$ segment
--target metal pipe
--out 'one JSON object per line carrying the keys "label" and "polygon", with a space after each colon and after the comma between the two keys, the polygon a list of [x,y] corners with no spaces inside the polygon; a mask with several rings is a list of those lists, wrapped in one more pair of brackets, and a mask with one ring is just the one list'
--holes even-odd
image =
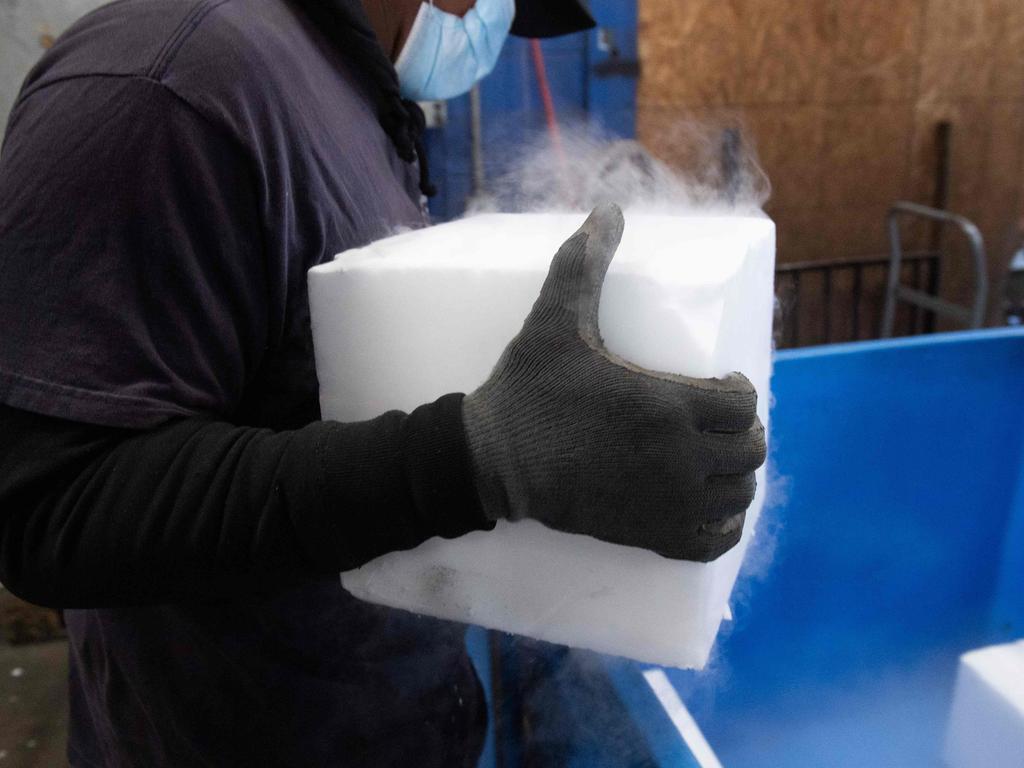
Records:
{"label": "metal pipe", "polygon": [[831,336],[831,315],[832,293],[832,285],[833,269],[827,266],[823,272],[823,302],[824,343],[829,343],[832,341]]}
{"label": "metal pipe", "polygon": [[863,266],[856,266],[854,269],[853,290],[853,304],[852,313],[853,317],[852,324],[852,338],[855,341],[860,339],[860,309],[862,297]]}

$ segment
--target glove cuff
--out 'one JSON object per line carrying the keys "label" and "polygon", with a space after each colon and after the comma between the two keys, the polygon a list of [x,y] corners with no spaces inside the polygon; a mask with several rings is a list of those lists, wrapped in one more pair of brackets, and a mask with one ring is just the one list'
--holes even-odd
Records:
{"label": "glove cuff", "polygon": [[407,478],[418,509],[429,514],[436,527],[437,534],[446,538],[456,538],[471,531],[494,528],[481,513],[481,503],[475,488],[475,474],[463,422],[463,394],[449,394],[430,404],[419,407],[408,416],[404,431],[404,452]]}
{"label": "glove cuff", "polygon": [[493,419],[488,400],[479,391],[466,397],[462,405],[464,428],[473,466],[475,490],[484,515],[492,521],[509,518],[513,518],[512,507],[505,482],[511,475],[511,463],[507,455],[509,437],[503,433],[497,419]]}

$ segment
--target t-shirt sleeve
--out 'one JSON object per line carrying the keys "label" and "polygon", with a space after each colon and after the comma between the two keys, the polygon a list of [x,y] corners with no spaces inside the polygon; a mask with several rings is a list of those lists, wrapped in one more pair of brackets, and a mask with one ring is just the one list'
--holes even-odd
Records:
{"label": "t-shirt sleeve", "polygon": [[205,415],[229,419],[239,405],[246,379],[259,364],[268,337],[267,273],[261,235],[256,176],[240,141],[204,118],[160,83],[138,77],[80,77],[51,84],[21,97],[12,115],[0,160],[0,403],[35,413],[108,427],[150,428],[176,416]]}

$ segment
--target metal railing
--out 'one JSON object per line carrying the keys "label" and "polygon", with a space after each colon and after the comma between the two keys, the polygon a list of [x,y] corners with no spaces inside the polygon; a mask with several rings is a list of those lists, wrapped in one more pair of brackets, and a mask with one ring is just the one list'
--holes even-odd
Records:
{"label": "metal railing", "polygon": [[[776,272],[777,305],[775,338],[778,347],[880,338],[886,331],[884,320],[891,320],[890,334],[910,335],[933,332],[936,327],[936,313],[931,299],[938,296],[941,264],[946,231],[949,225],[964,227],[957,217],[945,213],[949,200],[952,148],[952,125],[944,120],[934,125],[934,187],[931,195],[925,249],[902,253],[902,243],[897,240],[898,256],[873,255],[847,259],[793,263],[779,266]],[[894,281],[902,298],[908,295],[924,300],[927,307],[918,302],[902,302],[886,317],[887,291]],[[902,210],[898,202],[889,213],[890,249],[893,245],[894,218],[920,213]],[[723,159],[735,151],[733,137],[723,135],[722,147]],[[847,280],[850,284],[841,288],[836,280]],[[975,244],[969,231],[965,231],[973,249]]]}
{"label": "metal railing", "polygon": [[[778,348],[878,338],[883,334],[882,314],[890,265],[890,256],[870,256],[822,261],[808,261],[779,265],[776,270],[776,286],[777,306],[775,326],[775,341]],[[922,293],[933,295],[937,291],[939,278],[939,253],[932,251],[913,251],[902,254],[899,272],[901,282]],[[894,315],[894,326],[902,336],[934,331],[934,313],[926,308],[914,306]],[[839,286],[840,281],[849,282],[849,288]]]}
{"label": "metal railing", "polygon": [[[893,336],[897,303],[904,302],[916,308],[922,308],[952,319],[967,328],[980,328],[983,322],[988,289],[986,256],[983,237],[975,224],[963,216],[946,211],[910,202],[900,201],[891,207],[887,217],[890,245],[890,264],[881,333],[886,338]],[[919,286],[908,286],[901,280],[901,265],[905,255],[902,249],[901,218],[919,218],[940,225],[948,224],[960,231],[969,245],[974,281],[974,296],[969,306],[963,306],[938,298],[936,289],[928,292],[920,290]]]}

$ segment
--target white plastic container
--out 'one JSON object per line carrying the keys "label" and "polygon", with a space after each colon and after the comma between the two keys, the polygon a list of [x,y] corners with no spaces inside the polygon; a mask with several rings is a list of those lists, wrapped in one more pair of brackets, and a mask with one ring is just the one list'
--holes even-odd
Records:
{"label": "white plastic container", "polygon": [[[450,392],[470,392],[485,380],[507,343],[517,334],[539,292],[554,254],[582,223],[583,214],[489,214],[399,235],[347,253],[310,272],[309,286],[323,418],[345,421],[365,420],[391,409],[410,410]],[[672,561],[645,551],[554,531],[534,522],[502,523],[494,532],[470,534],[456,541],[434,539],[410,552],[387,555],[342,576],[344,587],[363,600],[669,666],[702,667],[706,663],[764,500],[764,469],[740,545],[711,565]],[[774,224],[764,217],[674,216],[627,212],[624,238],[604,284],[599,324],[609,350],[649,369],[709,377],[742,370],[759,390],[759,416],[767,426],[773,313]]]}

